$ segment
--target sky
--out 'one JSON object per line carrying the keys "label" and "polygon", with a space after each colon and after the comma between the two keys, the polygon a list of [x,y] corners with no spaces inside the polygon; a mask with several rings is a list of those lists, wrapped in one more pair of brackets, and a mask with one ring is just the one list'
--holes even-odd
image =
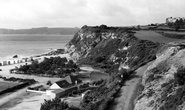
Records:
{"label": "sky", "polygon": [[19,29],[23,28],[44,27],[81,27],[84,25],[92,26],[104,24],[110,26],[125,26],[140,25],[152,23],[164,23],[167,17],[185,17],[185,0],[0,0],[0,28]]}

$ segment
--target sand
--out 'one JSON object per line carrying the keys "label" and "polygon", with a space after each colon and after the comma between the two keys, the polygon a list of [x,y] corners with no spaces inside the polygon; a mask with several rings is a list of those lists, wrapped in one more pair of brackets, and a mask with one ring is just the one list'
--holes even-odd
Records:
{"label": "sand", "polygon": [[[34,93],[26,92],[27,87],[22,89],[18,90],[15,92],[10,93],[2,95],[1,94],[0,106],[0,110],[39,110],[40,108],[41,103],[45,102],[44,101],[44,99],[50,99],[50,97],[44,94],[38,93]],[[21,63],[19,64],[10,65],[4,66],[0,66],[0,69],[2,69],[2,71],[0,71],[0,75],[6,77],[26,78],[30,79],[34,79],[39,82],[38,83],[31,86],[42,85],[46,85],[47,81],[49,80],[53,83],[61,79],[62,78],[55,78],[45,77],[41,77],[33,75],[15,74],[11,74],[10,75],[9,70],[15,68],[15,66],[20,67],[18,66],[23,65],[26,63]],[[69,55],[65,54],[63,54],[59,56],[61,57],[65,57],[70,58]],[[50,57],[52,56],[48,56],[46,57]],[[42,57],[44,57],[43,55]]]}

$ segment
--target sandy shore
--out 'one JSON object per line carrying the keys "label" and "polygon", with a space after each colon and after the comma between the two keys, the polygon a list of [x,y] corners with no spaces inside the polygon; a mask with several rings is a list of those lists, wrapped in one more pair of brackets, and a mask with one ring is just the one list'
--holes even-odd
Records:
{"label": "sandy shore", "polygon": [[142,67],[140,67],[140,68],[136,70],[136,74],[132,76],[131,75],[131,79],[125,82],[121,89],[119,96],[119,98],[118,96],[115,100],[116,106],[112,107],[111,110],[133,110],[134,106],[133,108],[133,102],[136,97],[137,89],[141,82],[142,77],[143,73],[147,70],[148,66],[153,62],[151,62],[147,64]]}
{"label": "sandy shore", "polygon": [[[0,110],[39,110],[40,108],[40,104],[44,102],[44,99],[49,99],[51,98],[45,95],[46,94],[32,93],[26,92],[26,88],[22,88],[24,89],[16,90],[18,91],[10,93],[3,95],[1,95],[0,106]],[[39,82],[38,83],[34,85],[46,85],[47,81],[49,81],[49,80],[53,83],[61,79],[59,78],[41,77],[33,75],[15,74],[10,74],[9,70],[15,68],[15,66],[20,67],[18,66],[23,65],[26,63],[19,63],[21,64],[17,64],[2,66],[0,66],[0,69],[2,69],[2,71],[0,71],[0,75],[4,77],[13,77],[26,79],[24,78],[33,79],[34,79]],[[65,57],[70,58],[68,54],[61,54],[60,57]],[[41,56],[42,58],[45,57],[56,57],[54,56]]]}

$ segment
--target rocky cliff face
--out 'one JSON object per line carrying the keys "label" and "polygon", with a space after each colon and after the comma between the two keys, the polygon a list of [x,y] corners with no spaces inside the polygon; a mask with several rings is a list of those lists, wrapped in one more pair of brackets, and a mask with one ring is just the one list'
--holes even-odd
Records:
{"label": "rocky cliff face", "polygon": [[[136,69],[142,65],[147,63],[152,60],[156,59],[153,64],[149,66],[147,70],[144,74],[142,80],[142,84],[143,88],[142,92],[135,101],[135,106],[134,110],[185,110],[185,43],[170,43],[160,48],[159,44],[155,43],[145,40],[141,40],[135,37],[133,29],[127,28],[108,27],[104,26],[96,27],[90,27],[84,26],[79,32],[75,34],[74,38],[66,45],[65,51],[71,55],[73,59],[82,64],[86,64],[90,65],[97,66],[111,70],[111,67],[117,65],[117,70],[128,69]],[[97,95],[92,95],[92,99],[102,100],[107,96],[98,92],[102,97],[97,97]],[[87,103],[83,103],[85,107],[89,105],[93,105],[95,102],[91,103],[91,100]],[[110,76],[113,76],[110,70],[109,72]]]}
{"label": "rocky cliff face", "polygon": [[[96,89],[91,91],[90,93],[85,95],[83,100],[81,103],[81,110],[107,110],[108,107],[113,100],[119,90],[122,83],[126,81],[126,80],[132,72],[128,70],[134,70],[147,63],[155,59],[156,57],[156,53],[159,47],[159,43],[154,43],[150,41],[137,39],[134,35],[134,29],[132,28],[109,27],[102,25],[98,27],[91,27],[85,26],[77,33],[75,35],[71,41],[66,45],[65,52],[69,53],[73,59],[77,61],[77,63],[82,64],[94,66],[101,68],[107,73],[109,74],[110,78],[103,81],[102,85]],[[120,74],[121,76],[123,78],[120,78]]]}
{"label": "rocky cliff face", "polygon": [[73,39],[67,44],[65,49],[68,54],[69,52],[73,59],[81,63],[82,64],[89,64],[98,65],[102,67],[109,65],[116,64],[120,65],[120,69],[122,68],[129,69],[133,67],[147,63],[150,60],[155,59],[155,54],[159,44],[144,40],[137,39],[134,35],[133,29],[129,28],[108,27],[107,27],[103,25],[99,27],[90,27],[84,26],[80,31],[76,33]]}
{"label": "rocky cliff face", "polygon": [[159,53],[157,54],[157,58],[152,65],[148,67],[147,71],[143,74],[142,84],[144,88],[142,92],[136,101],[135,108],[134,110],[184,110],[185,108],[185,84],[184,86],[185,80],[185,44],[183,43],[171,43],[161,48],[161,49]]}

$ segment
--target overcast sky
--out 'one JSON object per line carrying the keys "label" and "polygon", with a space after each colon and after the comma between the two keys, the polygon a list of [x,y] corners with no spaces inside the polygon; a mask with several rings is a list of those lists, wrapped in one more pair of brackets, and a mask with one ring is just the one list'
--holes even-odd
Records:
{"label": "overcast sky", "polygon": [[165,18],[170,17],[185,17],[185,0],[0,0],[0,28],[10,28],[17,29],[21,28],[44,27],[81,27],[84,25],[98,25],[105,24],[109,26],[122,26],[133,25],[153,23],[161,22],[165,22]]}

